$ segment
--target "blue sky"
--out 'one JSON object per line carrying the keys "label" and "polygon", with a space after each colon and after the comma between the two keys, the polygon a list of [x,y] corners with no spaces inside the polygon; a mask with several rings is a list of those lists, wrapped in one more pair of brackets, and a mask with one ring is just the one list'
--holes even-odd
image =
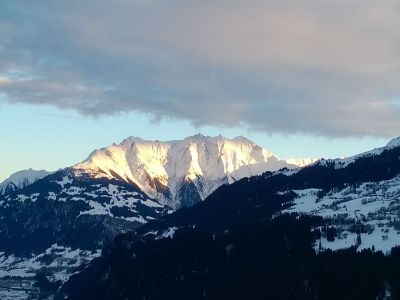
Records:
{"label": "blue sky", "polygon": [[214,0],[126,0],[16,1],[0,0],[0,133],[1,143],[0,180],[10,173],[27,167],[53,169],[73,164],[85,158],[91,150],[119,141],[130,135],[151,139],[176,139],[200,132],[207,135],[222,134],[229,137],[244,135],[282,157],[336,157],[347,156],[385,144],[390,138],[400,135],[400,64],[398,30],[400,26],[400,3],[385,1],[348,1]]}

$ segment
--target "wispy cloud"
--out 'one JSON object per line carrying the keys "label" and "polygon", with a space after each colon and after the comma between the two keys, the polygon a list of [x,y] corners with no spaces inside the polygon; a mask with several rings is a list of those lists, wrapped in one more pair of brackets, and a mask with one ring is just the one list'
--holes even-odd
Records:
{"label": "wispy cloud", "polygon": [[[400,95],[400,30],[399,6],[393,2],[354,1],[260,1],[216,0],[190,1],[173,0],[129,1],[83,0],[79,1],[4,1],[0,15],[0,92],[6,101],[53,105],[60,108],[73,109],[87,115],[114,114],[129,111],[137,111],[149,114],[156,118],[171,117],[188,120],[198,125],[244,126],[268,132],[298,132],[329,136],[358,136],[362,135],[391,136],[400,134],[400,107],[397,100]],[[9,76],[11,71],[26,75],[27,80],[18,80]]]}

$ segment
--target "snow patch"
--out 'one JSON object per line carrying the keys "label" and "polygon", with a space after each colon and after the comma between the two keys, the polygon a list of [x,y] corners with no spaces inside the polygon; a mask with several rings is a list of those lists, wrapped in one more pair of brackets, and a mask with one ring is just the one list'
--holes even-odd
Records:
{"label": "snow patch", "polygon": [[178,228],[179,227],[169,227],[167,230],[163,231],[163,233],[155,238],[158,239],[156,240],[166,238],[170,238],[172,239],[175,233]]}
{"label": "snow patch", "polygon": [[65,186],[65,185],[70,184],[74,181],[73,180],[67,176],[64,176],[61,181],[56,181],[56,183],[60,185],[62,188],[63,190]]}

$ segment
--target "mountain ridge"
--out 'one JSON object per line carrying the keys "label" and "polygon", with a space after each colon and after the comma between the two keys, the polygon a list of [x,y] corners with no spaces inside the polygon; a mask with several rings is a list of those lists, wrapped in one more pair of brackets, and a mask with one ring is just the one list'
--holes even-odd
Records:
{"label": "mountain ridge", "polygon": [[45,170],[35,170],[30,168],[28,169],[19,171],[12,174],[10,176],[0,183],[0,195],[18,190],[23,188],[41,179],[52,173]]}
{"label": "mountain ridge", "polygon": [[110,178],[117,177],[127,182],[131,182],[135,184],[151,197],[159,199],[163,203],[176,208],[192,205],[193,201],[186,202],[184,194],[188,194],[196,198],[195,202],[202,200],[212,193],[215,189],[223,184],[228,184],[244,177],[249,177],[262,174],[266,171],[275,171],[282,168],[296,168],[296,162],[302,166],[316,161],[312,159],[307,160],[289,161],[281,160],[272,153],[246,138],[241,136],[230,139],[220,135],[212,137],[198,134],[181,140],[161,141],[157,140],[153,141],[131,136],[125,139],[119,144],[114,144],[94,151],[82,162],[72,167],[76,170],[97,178],[104,177]]}

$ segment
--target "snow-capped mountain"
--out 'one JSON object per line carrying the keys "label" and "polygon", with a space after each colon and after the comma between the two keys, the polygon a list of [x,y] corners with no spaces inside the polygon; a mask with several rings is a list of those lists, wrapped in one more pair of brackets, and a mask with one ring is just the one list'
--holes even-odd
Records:
{"label": "snow-capped mountain", "polygon": [[211,137],[199,134],[182,140],[170,141],[149,141],[134,137],[130,137],[124,140],[119,144],[114,144],[108,147],[94,151],[85,161],[74,166],[75,170],[96,178],[118,178],[128,183],[135,184],[148,195],[174,208],[187,206],[204,199],[221,185],[231,183],[244,177],[250,177],[268,171],[274,171],[285,167],[294,169],[298,164],[302,166],[312,161],[300,160],[291,160],[290,163],[283,160],[279,160],[275,155],[243,137],[238,137],[231,139],[225,138],[221,136]]}
{"label": "snow-capped mountain", "polygon": [[0,183],[0,194],[3,194],[21,189],[41,179],[50,174],[50,172],[43,170],[38,170],[28,169],[26,170],[22,170],[12,174],[6,179]]}

